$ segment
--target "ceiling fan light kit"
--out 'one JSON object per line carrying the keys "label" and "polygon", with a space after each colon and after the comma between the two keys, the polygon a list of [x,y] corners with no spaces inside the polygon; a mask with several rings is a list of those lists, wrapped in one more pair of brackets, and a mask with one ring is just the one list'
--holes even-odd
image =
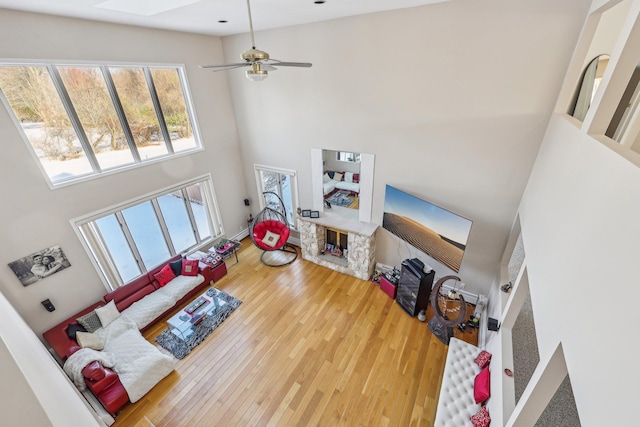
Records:
{"label": "ceiling fan light kit", "polygon": [[265,80],[268,76],[268,71],[273,71],[278,69],[274,66],[303,67],[307,68],[312,66],[312,63],[292,62],[287,62],[271,59],[267,52],[255,48],[254,32],[251,13],[250,2],[247,0],[247,8],[249,20],[252,48],[242,53],[241,58],[246,62],[214,65],[201,65],[200,67],[206,69],[213,69],[213,71],[221,71],[243,67],[252,67],[246,71],[246,77],[252,81],[260,81]]}
{"label": "ceiling fan light kit", "polygon": [[249,80],[254,81],[260,81],[265,80],[268,76],[268,71],[261,69],[260,64],[261,63],[254,63],[252,69],[246,71],[246,76]]}

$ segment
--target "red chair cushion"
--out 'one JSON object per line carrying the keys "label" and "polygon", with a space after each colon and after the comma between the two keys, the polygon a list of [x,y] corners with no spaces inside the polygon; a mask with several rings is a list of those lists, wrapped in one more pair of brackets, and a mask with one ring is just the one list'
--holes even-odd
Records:
{"label": "red chair cushion", "polygon": [[[254,240],[258,247],[264,250],[273,250],[280,249],[287,241],[290,234],[290,230],[286,224],[282,222],[274,220],[265,220],[255,225],[253,229],[253,234]],[[280,235],[280,237],[276,245],[272,247],[262,242],[262,240],[268,231]]]}

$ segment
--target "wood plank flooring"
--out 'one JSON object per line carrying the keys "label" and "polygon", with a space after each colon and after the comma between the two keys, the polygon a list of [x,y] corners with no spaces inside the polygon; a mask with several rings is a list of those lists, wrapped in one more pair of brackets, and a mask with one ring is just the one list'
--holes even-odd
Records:
{"label": "wood plank flooring", "polygon": [[[433,422],[447,348],[429,332],[427,325],[407,315],[392,299],[370,282],[357,279],[305,261],[300,257],[289,266],[277,268],[266,267],[259,262],[260,251],[246,238],[239,252],[239,262],[229,258],[228,274],[214,285],[244,302],[207,339],[176,365],[176,369],[138,402],[125,406],[116,419],[115,427],[206,426],[431,426]],[[144,334],[150,342],[166,327],[164,322],[159,322]]]}

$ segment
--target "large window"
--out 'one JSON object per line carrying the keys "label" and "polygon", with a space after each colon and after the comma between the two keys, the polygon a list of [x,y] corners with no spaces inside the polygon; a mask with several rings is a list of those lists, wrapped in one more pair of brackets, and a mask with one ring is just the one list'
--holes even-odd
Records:
{"label": "large window", "polygon": [[74,221],[80,236],[92,256],[94,262],[108,286],[113,289],[132,280],[159,265],[174,255],[188,252],[196,248],[207,244],[224,233],[210,177],[195,180],[109,209]]}
{"label": "large window", "polygon": [[269,167],[268,166],[254,165],[256,176],[258,190],[260,194],[260,208],[263,209],[267,203],[272,208],[278,209],[278,202],[277,198],[270,196],[262,197],[263,192],[272,192],[282,199],[286,212],[287,220],[292,228],[297,229],[297,224],[294,213],[298,209],[297,186],[297,180],[295,171]]}
{"label": "large window", "polygon": [[14,116],[35,157],[53,186],[162,158],[201,147],[195,127],[195,122],[187,93],[183,69],[178,67],[28,64],[0,64],[0,88],[4,96],[3,100]]}

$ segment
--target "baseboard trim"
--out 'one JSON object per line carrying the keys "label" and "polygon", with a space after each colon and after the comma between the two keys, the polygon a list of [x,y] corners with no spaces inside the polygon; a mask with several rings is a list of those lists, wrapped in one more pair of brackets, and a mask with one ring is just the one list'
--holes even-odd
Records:
{"label": "baseboard trim", "polygon": [[245,238],[248,237],[249,237],[249,229],[247,228],[245,228],[237,234],[231,237],[230,236],[230,240],[240,241]]}
{"label": "baseboard trim", "polygon": [[[476,305],[477,303],[479,298],[477,294],[474,294],[465,290],[461,289],[455,289],[458,294],[462,295],[465,299],[466,302],[469,303]],[[454,289],[454,287],[445,283],[445,284],[442,285],[442,289],[449,291]]]}

